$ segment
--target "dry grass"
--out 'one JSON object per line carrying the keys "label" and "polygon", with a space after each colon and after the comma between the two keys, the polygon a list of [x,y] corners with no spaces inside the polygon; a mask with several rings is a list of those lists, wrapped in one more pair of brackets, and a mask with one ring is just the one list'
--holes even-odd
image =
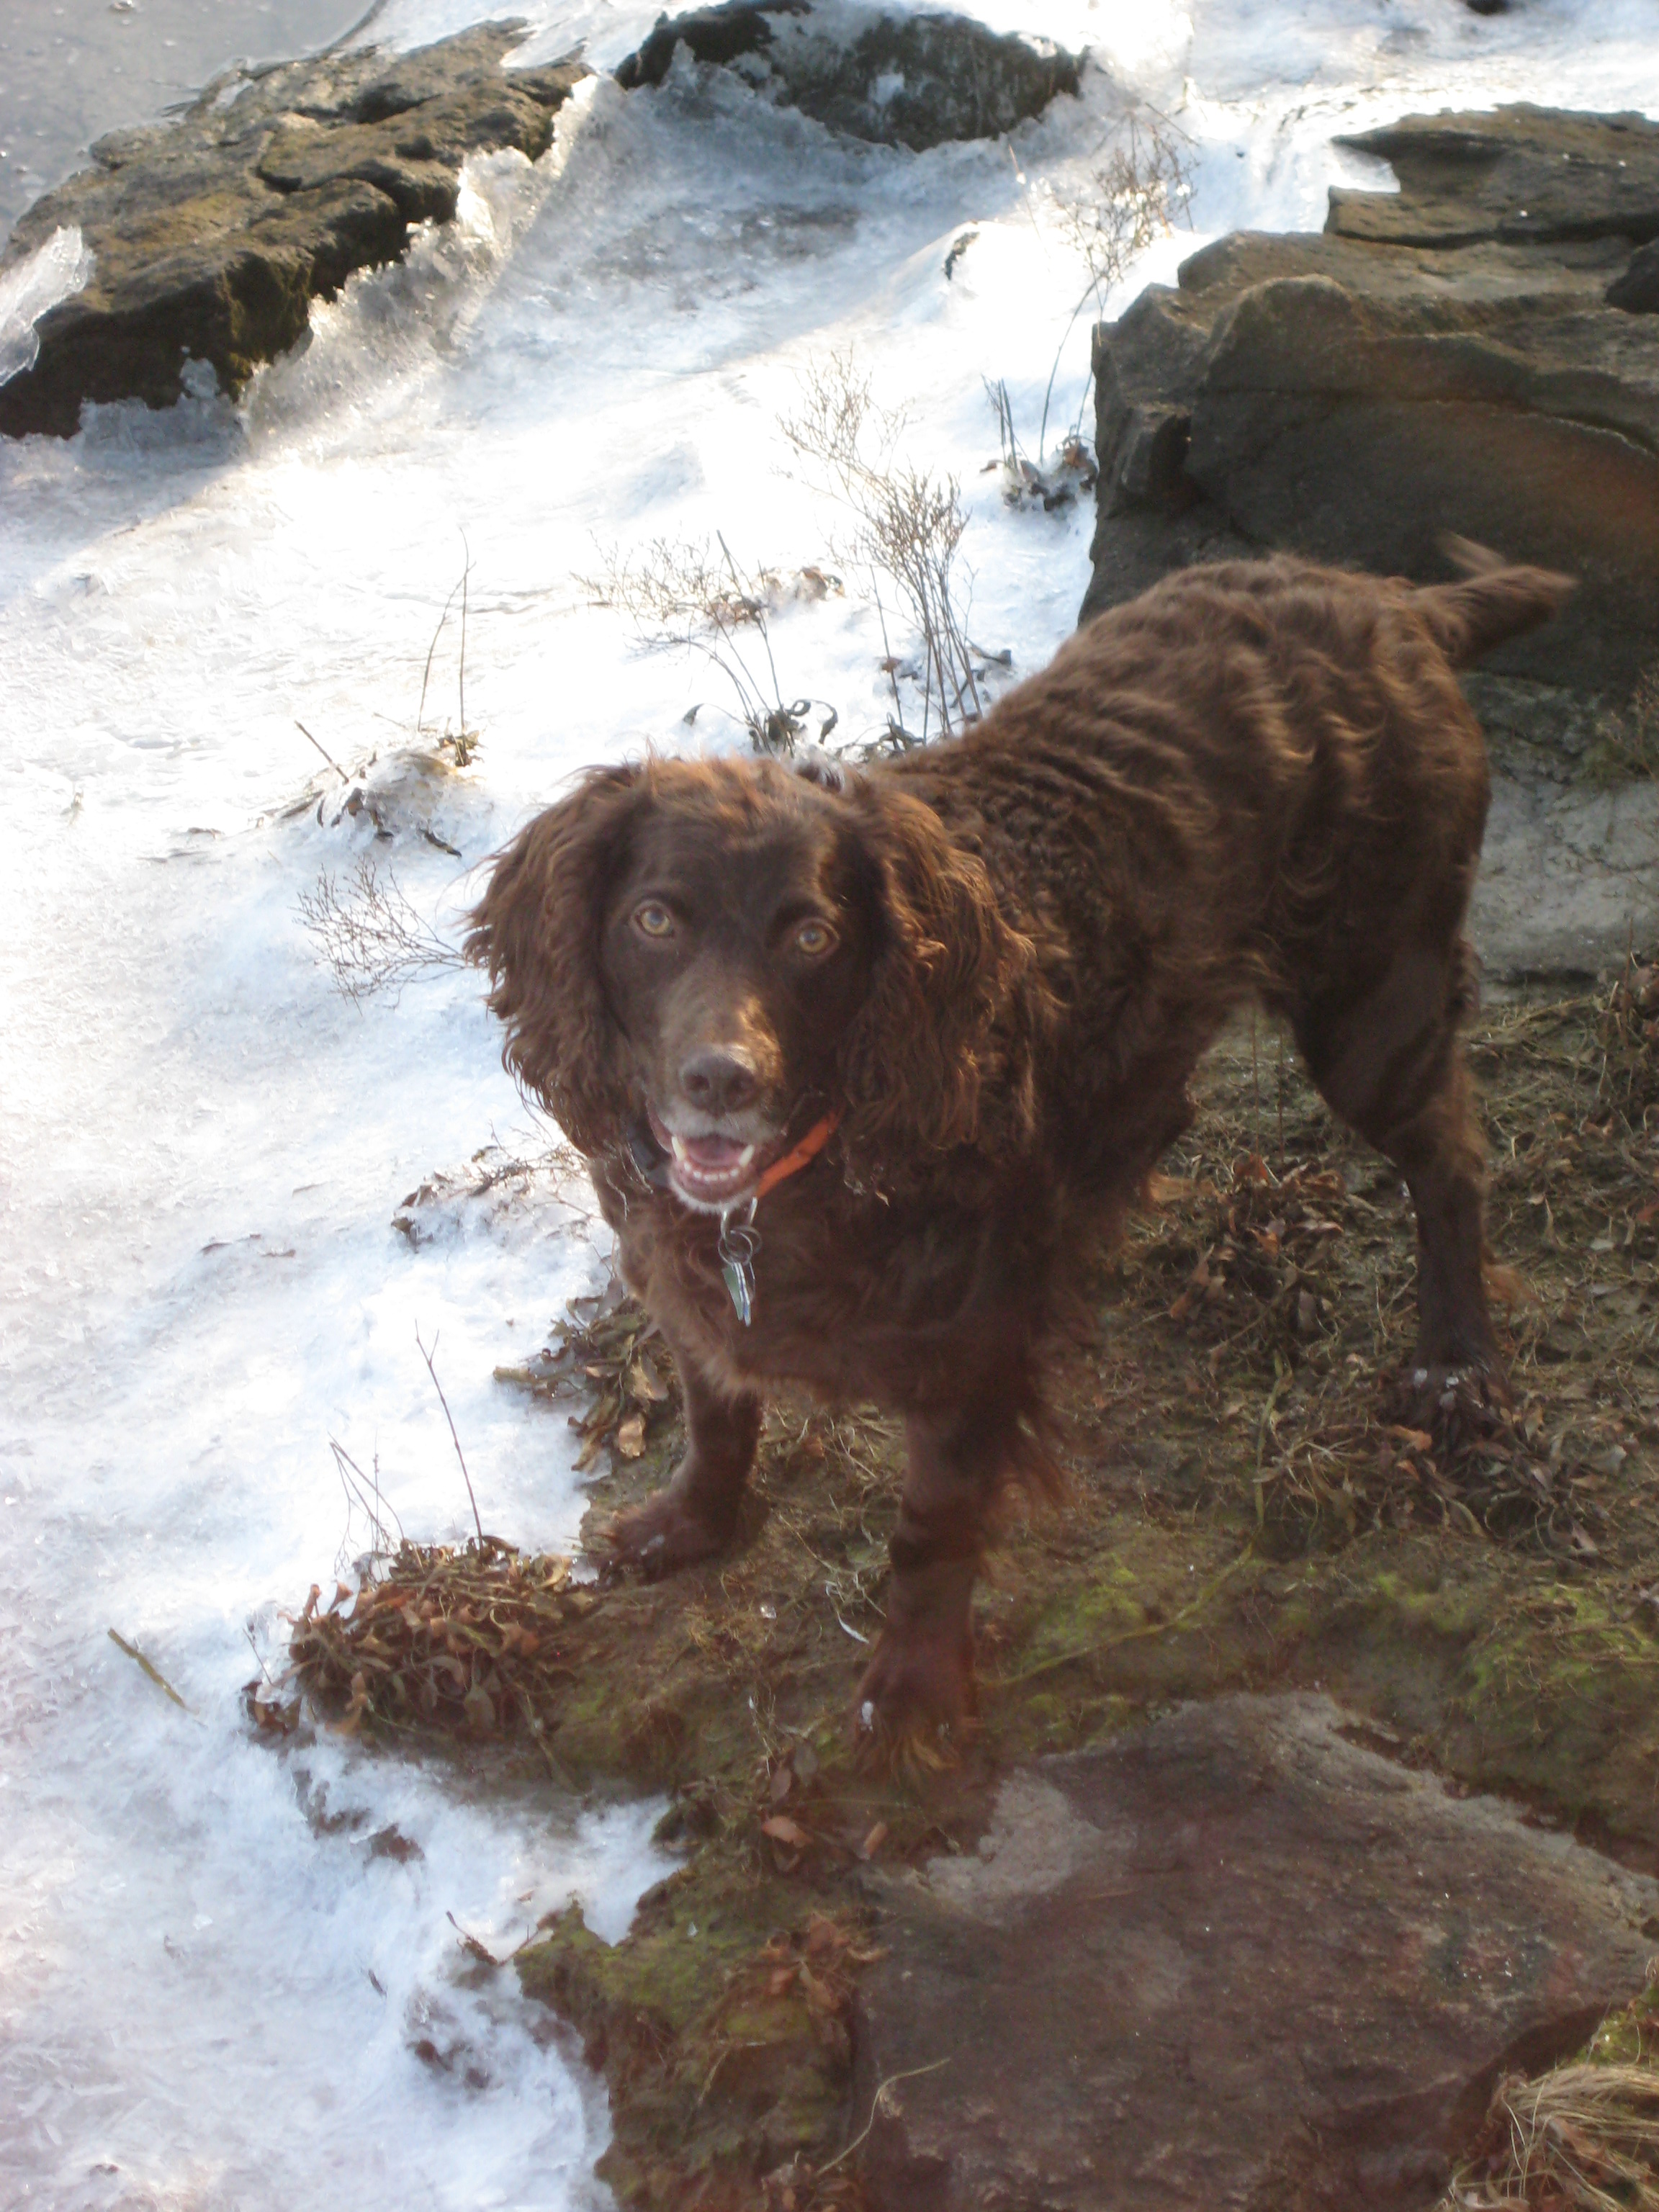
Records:
{"label": "dry grass", "polygon": [[1126,116],[1091,173],[1089,190],[1057,203],[1056,213],[1063,237],[1084,261],[1090,280],[1090,296],[1099,307],[1141,254],[1185,216],[1194,188],[1184,151],[1188,142],[1168,118],[1151,110],[1135,110]]}
{"label": "dry grass", "polygon": [[902,664],[888,646],[887,660],[895,709],[890,737],[901,745],[951,733],[983,712],[977,656],[969,640],[956,563],[967,520],[956,477],[917,468],[902,456],[906,416],[876,402],[870,380],[858,373],[850,356],[832,353],[810,368],[803,379],[801,404],[780,427],[794,450],[823,476],[852,518],[850,533],[836,556],[847,567],[866,574],[885,629],[880,580],[887,579],[910,618],[922,647],[921,732],[907,732],[896,679]]}
{"label": "dry grass", "polygon": [[[1130,111],[1105,143],[1085,190],[1054,202],[1051,212],[1063,239],[1084,262],[1088,281],[1066,325],[1048,381],[1038,436],[1038,469],[1045,468],[1047,426],[1055,378],[1071,333],[1085,310],[1103,314],[1109,293],[1128,273],[1140,255],[1188,212],[1194,186],[1183,149],[1190,142],[1168,118],[1149,109]],[[1081,412],[1088,399],[1086,383],[1076,417],[1061,447],[1075,448],[1081,443]]]}
{"label": "dry grass", "polygon": [[1605,787],[1635,780],[1659,777],[1659,663],[1644,671],[1625,707],[1605,714],[1598,723],[1596,739],[1586,753],[1581,772],[1586,781]]}
{"label": "dry grass", "polygon": [[[805,732],[816,703],[805,696],[785,702],[772,647],[769,617],[789,599],[810,601],[840,593],[840,580],[820,568],[809,567],[787,578],[770,568],[745,571],[737,565],[723,536],[716,532],[717,556],[709,541],[659,538],[635,553],[603,548],[597,573],[576,578],[593,603],[629,615],[644,648],[696,653],[708,659],[730,684],[737,702],[737,714],[756,750],[787,754]],[[834,708],[823,708],[817,733],[819,742],[829,736],[838,719]],[[701,708],[694,706],[684,719],[693,720]]]}
{"label": "dry grass", "polygon": [[1659,1366],[1659,1152],[1647,1119],[1659,1073],[1655,972],[1633,960],[1618,982],[1594,997],[1502,1009],[1471,1038],[1493,1150],[1490,1282],[1502,1321],[1514,1402],[1502,1409],[1467,1386],[1425,1410],[1408,1387],[1416,1310],[1409,1207],[1393,1171],[1338,1127],[1273,1039],[1235,1039],[1206,1069],[1200,1117],[1101,1285],[1108,1317],[1096,1405],[1130,1424],[1184,1366],[1175,1428],[1234,1431],[1233,1449],[1198,1438],[1199,1484],[1234,1482],[1242,1438],[1258,1520],[1347,1531],[1442,1522],[1591,1559],[1616,1532],[1626,1460],[1651,1427]]}
{"label": "dry grass", "polygon": [[[1092,451],[1076,424],[1061,442],[1057,454],[1051,461],[1044,450],[1035,464],[1026,453],[1018,436],[1012,404],[1005,381],[992,384],[988,378],[984,386],[998,424],[1000,459],[987,468],[1000,467],[1004,501],[1013,507],[1040,506],[1050,514],[1063,510],[1095,487],[1098,472]],[[1046,411],[1042,429],[1046,435]]]}
{"label": "dry grass", "polygon": [[1515,2075],[1500,2081],[1479,2139],[1455,2176],[1438,2212],[1659,2212],[1659,2068],[1655,2063],[1659,1992],[1653,1986],[1607,2017],[1584,2054],[1531,2081]]}

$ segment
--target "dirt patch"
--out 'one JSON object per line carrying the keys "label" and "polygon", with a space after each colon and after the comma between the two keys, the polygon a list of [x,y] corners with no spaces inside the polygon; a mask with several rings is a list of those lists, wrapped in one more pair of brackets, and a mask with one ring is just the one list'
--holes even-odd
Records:
{"label": "dirt patch", "polygon": [[[1516,1391],[1509,1415],[1455,1401],[1421,1426],[1393,1411],[1388,1381],[1409,1356],[1414,1315],[1412,1222],[1392,1174],[1336,1127],[1271,1032],[1235,1035],[1205,1068],[1199,1118],[1121,1250],[1100,1268],[1094,1326],[1060,1362],[1069,1493],[1059,1509],[1008,1526],[977,1603],[982,1723],[938,1773],[891,1778],[857,1765],[846,1716],[868,1640],[878,1632],[902,1452],[896,1428],[870,1413],[774,1408],[738,1546],[728,1559],[660,1585],[584,1586],[499,1544],[398,1553],[374,1584],[296,1624],[298,1682],[318,1711],[363,1731],[482,1745],[570,1782],[668,1790],[664,1834],[686,1857],[614,1948],[562,1912],[518,1961],[524,1981],[575,2023],[611,2085],[616,2133],[601,2169],[624,2203],[659,2206],[848,2203],[861,2185],[847,2022],[854,1990],[881,1937],[866,1876],[976,1849],[1000,1781],[1018,1761],[1109,1741],[1177,1700],[1237,1689],[1324,1688],[1350,1713],[1371,1748],[1448,1777],[1454,1789],[1499,1790],[1646,1871],[1659,1866],[1659,1508],[1650,1480],[1658,1432],[1659,989],[1640,962],[1601,994],[1498,1008],[1473,1035],[1494,1159],[1492,1227]],[[502,1375],[580,1426],[601,1514],[665,1480],[681,1443],[672,1375],[643,1316],[616,1299],[563,1319],[545,1357]],[[259,1710],[274,1729],[293,1709],[266,1693]]]}

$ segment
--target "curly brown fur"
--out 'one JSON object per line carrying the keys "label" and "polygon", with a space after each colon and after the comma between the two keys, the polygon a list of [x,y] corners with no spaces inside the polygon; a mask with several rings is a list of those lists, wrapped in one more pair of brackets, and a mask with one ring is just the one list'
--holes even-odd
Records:
{"label": "curly brown fur", "polygon": [[[598,772],[530,824],[498,862],[468,942],[507,1030],[506,1058],[586,1154],[629,1279],[660,1323],[685,1379],[689,1452],[670,1486],[619,1524],[617,1554],[659,1573],[720,1550],[730,1540],[768,1388],[787,1382],[901,1412],[908,1449],[887,1626],[859,1695],[886,1735],[972,1713],[970,1590],[996,1498],[1012,1477],[1045,1480],[1043,1361],[1088,1253],[1115,1230],[1155,1160],[1187,1121],[1186,1079],[1231,1011],[1253,994],[1285,1016],[1331,1106],[1400,1166],[1417,1201],[1421,1368],[1430,1389],[1467,1370],[1502,1390],[1483,1285],[1483,1156],[1456,1032],[1474,994],[1464,921],[1487,808],[1486,750],[1454,667],[1550,616],[1571,585],[1462,548],[1465,581],[1429,589],[1280,560],[1187,570],[1092,623],[966,735],[860,775],[801,776],[772,762],[659,763]],[[829,1141],[758,1200],[752,1319],[740,1319],[720,1271],[721,1220],[804,1136]]]}

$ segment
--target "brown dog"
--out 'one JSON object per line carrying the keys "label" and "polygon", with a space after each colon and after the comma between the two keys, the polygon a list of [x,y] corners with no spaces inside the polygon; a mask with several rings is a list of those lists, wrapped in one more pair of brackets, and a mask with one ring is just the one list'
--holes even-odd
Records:
{"label": "brown dog", "polygon": [[802,775],[771,761],[665,762],[593,771],[500,856],[467,940],[507,1030],[505,1058],[587,1158],[629,1279],[661,1327],[682,1372],[690,1448],[670,1486],[616,1525],[617,1555],[665,1573],[726,1547],[757,1445],[763,1391],[783,1382],[901,1411],[908,1449],[886,1624],[859,1692],[864,1719],[897,1732],[972,1710],[970,1590],[995,1493],[1014,1475],[1041,1474],[1043,1349],[1085,1256],[1112,1231],[1188,1115],[1186,1079],[1233,1009],[1252,994],[1285,1019],[1331,1108],[1400,1168],[1416,1202],[1421,1368],[1498,1377],[1484,1288],[1483,1156],[1456,1029],[1472,999],[1472,955],[1462,933],[1488,805],[1485,744],[1452,671],[1549,617],[1572,587],[1567,579],[1469,554],[1480,574],[1431,589],[1278,559],[1186,570],[1093,623],[966,735],[861,773]]}

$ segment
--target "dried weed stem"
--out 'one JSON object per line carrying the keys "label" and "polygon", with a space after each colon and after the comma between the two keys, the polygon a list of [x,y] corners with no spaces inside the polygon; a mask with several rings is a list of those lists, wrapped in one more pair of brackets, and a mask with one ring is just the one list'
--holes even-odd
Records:
{"label": "dried weed stem", "polygon": [[382,992],[390,992],[394,1006],[405,985],[418,975],[464,967],[464,957],[420,916],[388,868],[382,875],[371,858],[363,856],[345,882],[324,871],[313,890],[300,895],[298,904],[302,921],[340,991],[356,1004]]}
{"label": "dried weed stem", "polygon": [[[922,742],[927,740],[935,717],[944,737],[983,712],[983,702],[965,626],[966,612],[956,598],[955,563],[967,523],[957,477],[918,468],[899,454],[907,417],[876,403],[870,379],[859,374],[849,354],[833,353],[805,372],[799,411],[781,420],[781,428],[794,450],[819,470],[853,519],[850,538],[837,556],[846,566],[866,573],[879,604],[879,577],[892,580],[923,644]],[[899,723],[891,732],[896,742],[915,742]]]}

